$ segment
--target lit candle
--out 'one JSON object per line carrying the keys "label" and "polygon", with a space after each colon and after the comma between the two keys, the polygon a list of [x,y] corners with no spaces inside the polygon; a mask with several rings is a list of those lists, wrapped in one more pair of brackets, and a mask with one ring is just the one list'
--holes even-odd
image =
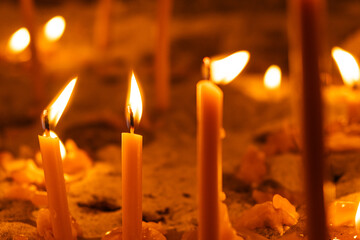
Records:
{"label": "lit candle", "polygon": [[324,0],[289,0],[290,11],[289,15],[292,21],[290,39],[291,52],[290,64],[291,76],[298,85],[296,90],[299,91],[299,97],[298,108],[300,104],[300,121],[302,132],[302,142],[303,150],[302,154],[306,176],[305,180],[307,219],[308,240],[323,240],[328,239],[325,216],[323,188],[325,166],[324,162],[323,139],[323,111],[320,76],[320,68],[322,57],[322,48],[324,45],[321,41],[324,35],[322,26],[324,19]]}
{"label": "lit candle", "polygon": [[33,0],[21,0],[20,3],[21,11],[23,19],[24,22],[28,30],[32,40],[30,43],[30,47],[32,58],[35,61],[37,61],[37,54],[35,33],[34,16],[34,7]]}
{"label": "lit candle", "polygon": [[[343,88],[336,87],[335,94],[341,94],[345,101],[346,110],[347,118],[350,123],[360,122],[360,92],[358,88],[360,80],[360,69],[358,63],[352,54],[338,47],[334,47],[332,50],[332,55],[337,65],[344,83],[347,86]],[[338,104],[343,99],[334,98],[330,95],[331,100]]]}
{"label": "lit candle", "polygon": [[29,43],[29,48],[31,53],[30,66],[30,76],[33,83],[35,99],[38,106],[41,106],[43,99],[43,86],[44,86],[41,73],[40,64],[38,57],[37,47],[36,45],[37,41],[36,36],[36,28],[34,19],[35,17],[34,5],[33,0],[20,0],[20,5],[21,11],[23,18],[24,23],[29,32],[31,40]]}
{"label": "lit candle", "polygon": [[142,135],[136,134],[134,132],[135,123],[140,121],[142,113],[142,103],[140,91],[135,78],[134,73],[132,73],[131,80],[129,97],[126,106],[126,113],[128,124],[130,129],[130,133],[122,133],[122,222],[123,240],[142,240],[142,143],[143,139]]}
{"label": "lit candle", "polygon": [[359,235],[360,231],[360,202],[359,202],[355,217],[355,225],[356,231]]}
{"label": "lit candle", "polygon": [[197,83],[197,141],[198,196],[198,226],[198,240],[217,240],[221,239],[221,226],[226,225],[221,223],[224,220],[221,212],[222,178],[221,138],[223,107],[223,93],[221,89],[213,83],[210,79],[219,83],[225,84],[233,80],[242,70],[245,66],[249,58],[249,53],[245,52],[238,52],[222,59],[212,61],[208,58],[204,58],[204,71],[205,79]]}
{"label": "lit candle", "polygon": [[59,47],[59,43],[65,31],[66,26],[66,22],[63,16],[55,16],[47,21],[43,27],[41,36],[39,38],[39,57],[41,57],[43,64],[48,68],[53,67],[54,63],[53,59],[59,59],[60,54]]}
{"label": "lit candle", "polygon": [[62,240],[68,240],[73,239],[71,227],[71,221],[69,211],[63,170],[62,159],[60,149],[60,142],[59,138],[54,138],[50,136],[50,125],[55,126],[59,120],[68,102],[76,82],[74,78],[65,88],[57,98],[44,110],[42,118],[43,127],[45,131],[45,136],[38,136],[39,140],[45,178],[45,182],[48,195],[48,202],[50,213],[52,227],[55,239]]}
{"label": "lit candle", "polygon": [[359,83],[360,79],[360,71],[359,66],[356,60],[353,55],[339,47],[335,47],[333,48],[332,49],[332,55],[337,65],[345,85],[349,86],[353,88],[356,88]]}

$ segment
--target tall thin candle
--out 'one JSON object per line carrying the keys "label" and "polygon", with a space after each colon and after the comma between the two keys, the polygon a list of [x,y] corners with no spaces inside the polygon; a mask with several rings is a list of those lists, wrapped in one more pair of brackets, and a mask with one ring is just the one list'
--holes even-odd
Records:
{"label": "tall thin candle", "polygon": [[156,105],[159,110],[165,110],[169,108],[170,102],[170,58],[169,54],[170,48],[170,25],[172,5],[172,0],[157,0],[157,37],[155,55],[155,75],[156,99]]}
{"label": "tall thin candle", "polygon": [[328,239],[327,235],[323,192],[324,170],[323,131],[323,107],[322,103],[320,74],[321,50],[324,44],[321,44],[323,18],[324,0],[289,0],[291,21],[292,20],[290,40],[291,51],[291,62],[292,78],[297,78],[298,87],[301,91],[300,98],[301,114],[300,114],[302,133],[303,158],[306,175],[305,181],[307,209],[307,224],[309,240],[323,240]]}
{"label": "tall thin candle", "polygon": [[50,135],[50,125],[56,125],[64,110],[70,97],[77,79],[73,79],[56,99],[44,112],[42,118],[43,127],[45,131],[45,136],[38,136],[39,140],[43,163],[44,174],[49,206],[52,228],[55,239],[60,240],[70,240],[75,238],[72,235],[70,214],[69,212],[63,169],[62,160],[60,150],[60,142],[58,138],[52,138]]}
{"label": "tall thin candle", "polygon": [[233,80],[242,70],[245,66],[249,58],[248,52],[237,52],[225,58],[212,61],[208,58],[204,58],[204,69],[205,80],[199,81],[196,86],[197,112],[197,160],[198,204],[198,240],[219,240],[225,236],[231,236],[233,232],[229,228],[230,223],[225,223],[226,219],[225,207],[221,206],[222,184],[222,156],[221,139],[223,108],[223,92],[214,82],[226,84]]}
{"label": "tall thin candle", "polygon": [[34,93],[36,102],[39,105],[41,105],[43,100],[44,85],[42,81],[40,70],[40,65],[36,43],[37,43],[36,32],[34,6],[33,0],[21,0],[20,3],[21,12],[22,14],[24,23],[29,32],[30,37],[31,41],[30,40],[29,46],[31,53],[31,69],[30,76],[33,82]]}
{"label": "tall thin candle", "polygon": [[142,148],[143,136],[134,133],[135,123],[140,121],[142,113],[142,102],[140,92],[133,72],[131,78],[130,95],[126,108],[128,124],[130,129],[130,133],[122,133],[122,210],[123,208],[122,217],[122,222],[123,240],[142,240]]}

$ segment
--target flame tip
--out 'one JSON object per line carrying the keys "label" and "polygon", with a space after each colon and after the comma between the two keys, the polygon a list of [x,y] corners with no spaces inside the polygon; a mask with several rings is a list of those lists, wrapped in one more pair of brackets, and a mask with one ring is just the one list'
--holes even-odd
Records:
{"label": "flame tip", "polygon": [[127,122],[131,132],[132,131],[136,122],[140,122],[142,114],[142,99],[139,86],[136,79],[134,72],[133,70],[132,73],[130,83],[130,89],[126,105],[126,111],[125,109]]}
{"label": "flame tip", "polygon": [[272,64],[274,65],[270,65],[266,71],[264,77],[264,84],[266,88],[271,89],[275,89],[280,87],[281,81],[282,76],[281,69],[278,65]]}
{"label": "flame tip", "polygon": [[62,36],[65,30],[66,22],[63,16],[57,15],[49,20],[45,25],[44,28],[44,34],[48,41],[53,42],[59,40]]}
{"label": "flame tip", "polygon": [[350,86],[354,86],[360,79],[360,71],[359,66],[355,58],[352,54],[337,46],[336,46],[331,49],[332,56],[335,61],[337,65],[343,80],[346,85]]}
{"label": "flame tip", "polygon": [[60,93],[50,104],[47,108],[46,110],[48,114],[49,121],[52,125],[56,126],[56,125],[60,118],[68,103],[75,86],[77,78],[75,78],[70,81]]}
{"label": "flame tip", "polygon": [[248,51],[242,50],[243,51],[238,51],[231,54],[223,58],[217,59],[215,59],[210,62],[211,66],[211,74],[212,80],[218,84],[226,84],[230,82],[236,78],[243,70],[247,64],[250,58],[250,54]]}
{"label": "flame tip", "polygon": [[23,27],[21,27],[21,28],[14,32],[11,36],[8,43],[8,47],[10,50],[11,51],[15,53],[19,53],[26,49],[30,43],[31,39],[30,38],[30,34],[27,28]]}

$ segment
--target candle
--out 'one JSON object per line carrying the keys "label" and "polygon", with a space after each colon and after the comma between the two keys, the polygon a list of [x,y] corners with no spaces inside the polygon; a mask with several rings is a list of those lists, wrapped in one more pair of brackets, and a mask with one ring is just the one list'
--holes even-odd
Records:
{"label": "candle", "polygon": [[359,233],[360,233],[360,202],[359,202],[355,217],[355,224],[356,232]]}
{"label": "candle", "polygon": [[100,0],[97,7],[96,14],[96,18],[94,28],[94,40],[95,44],[98,49],[103,50],[107,48],[109,44],[109,40],[110,22],[112,7],[112,0]]}
{"label": "candle", "polygon": [[65,88],[61,93],[44,111],[42,118],[42,121],[45,132],[45,136],[38,136],[39,140],[45,178],[45,182],[48,195],[48,202],[53,232],[55,239],[68,240],[73,239],[71,227],[71,222],[68,205],[62,162],[60,147],[60,142],[59,138],[52,138],[50,135],[50,125],[55,126],[59,120],[68,102],[76,82],[74,78]]}
{"label": "candle", "polygon": [[[197,101],[197,160],[198,202],[198,240],[217,240],[221,239],[222,233],[222,227],[228,227],[223,223],[226,217],[225,208],[221,205],[222,187],[222,170],[221,147],[222,116],[223,114],[223,91],[211,81],[206,80],[202,80],[197,83],[196,89],[197,93],[196,97]],[[210,78],[218,83],[227,83],[234,79],[242,70],[245,66],[249,58],[248,52],[239,52],[222,59],[212,61],[208,58],[204,58],[204,74],[208,80]]]}
{"label": "candle", "polygon": [[222,126],[222,113],[223,93],[220,88],[210,81],[204,80],[197,83],[197,104],[198,134],[198,154],[197,158],[198,179],[198,205],[199,212],[198,225],[199,223],[198,238],[200,240],[220,240],[220,235],[219,207],[220,205],[220,188],[219,183],[220,173],[221,150],[220,133]]}
{"label": "candle", "polygon": [[134,133],[135,124],[140,121],[142,113],[142,102],[139,88],[138,86],[133,72],[132,74],[130,88],[130,92],[126,106],[127,119],[130,130],[130,133],[122,133],[122,222],[123,240],[142,240],[142,146],[143,136]]}
{"label": "candle", "polygon": [[169,33],[171,14],[172,4],[172,0],[157,0],[157,37],[155,55],[155,75],[156,99],[156,105],[159,110],[165,110],[169,107],[170,103],[170,68],[169,57],[170,42]]}
{"label": "candle", "polygon": [[37,54],[35,42],[34,19],[34,11],[33,0],[21,0],[20,2],[22,17],[23,15],[23,20],[28,30],[32,40],[33,40],[30,44],[30,48],[32,53],[32,57],[36,59],[37,58]]}
{"label": "candle", "polygon": [[40,71],[40,64],[38,58],[37,48],[36,43],[37,43],[36,38],[36,33],[35,35],[36,30],[34,22],[34,7],[33,0],[21,0],[20,3],[21,12],[22,14],[24,23],[29,32],[31,40],[29,43],[29,46],[31,54],[31,65],[30,76],[33,82],[34,92],[36,103],[40,106],[43,100],[43,88],[44,84],[42,82]]}
{"label": "candle", "polygon": [[360,71],[359,66],[355,58],[348,52],[344,50],[339,47],[334,47],[331,52],[334,59],[337,65],[345,85],[355,88],[356,88],[359,83],[360,79]]}
{"label": "candle", "polygon": [[[355,58],[348,52],[338,47],[334,47],[332,50],[332,55],[337,65],[344,83],[349,89],[344,88],[342,89],[338,87],[336,89],[336,94],[344,94],[345,100],[347,119],[349,123],[355,123],[360,122],[360,99],[358,86],[360,79],[360,69],[358,64]],[[328,99],[331,100],[338,104],[342,100],[336,99]]]}
{"label": "candle", "polygon": [[322,99],[321,92],[320,71],[319,67],[321,58],[321,49],[320,36],[324,35],[322,31],[323,4],[323,0],[297,0],[295,1],[289,1],[291,11],[289,15],[293,18],[293,25],[291,25],[292,35],[290,35],[291,52],[291,70],[293,75],[293,79],[297,79],[298,87],[300,94],[301,123],[302,133],[303,158],[306,176],[305,181],[307,212],[307,227],[309,240],[323,240],[328,239],[325,217],[323,188],[324,172],[323,133]]}

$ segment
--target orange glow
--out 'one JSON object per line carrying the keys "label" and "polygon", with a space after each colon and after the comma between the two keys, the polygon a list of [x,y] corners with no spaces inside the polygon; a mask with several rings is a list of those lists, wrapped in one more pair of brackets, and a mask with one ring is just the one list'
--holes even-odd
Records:
{"label": "orange glow", "polygon": [[360,81],[360,73],[359,66],[357,62],[353,56],[348,52],[338,47],[334,47],[332,50],[332,55],[339,69],[341,75],[345,84],[349,86],[352,86]]}
{"label": "orange glow", "polygon": [[55,126],[58,122],[69,100],[75,85],[77,78],[73,78],[60,94],[58,97],[53,100],[51,104],[47,107],[48,113],[49,123]]}
{"label": "orange glow", "polygon": [[[142,108],[143,108],[142,104],[142,100],[140,90],[135,77],[134,73],[132,72],[130,88],[130,92],[128,98],[126,106],[130,108],[133,114],[134,120],[138,123],[140,122],[142,114]],[[130,117],[130,114],[128,110],[126,112],[127,118],[129,121]]]}
{"label": "orange glow", "polygon": [[47,40],[52,42],[57,40],[60,39],[64,32],[66,23],[65,24],[65,19],[61,16],[58,16],[54,17],[47,22],[44,27],[44,33]]}
{"label": "orange glow", "polygon": [[249,52],[245,51],[238,51],[224,58],[218,59],[211,59],[210,68],[211,73],[210,74],[213,81],[218,84],[226,84],[230,82],[238,76],[247,64],[249,60],[250,56]]}
{"label": "orange glow", "polygon": [[356,214],[355,219],[355,225],[357,233],[359,233],[360,231],[360,201],[359,203]]}
{"label": "orange glow", "polygon": [[8,48],[9,48],[11,52],[17,53],[21,52],[27,48],[30,42],[30,35],[27,29],[23,27],[24,28],[21,28],[14,33],[12,35],[9,40],[8,44]]}
{"label": "orange glow", "polygon": [[281,81],[281,76],[282,76],[280,67],[279,67],[276,65],[271,65],[267,70],[264,76],[264,84],[266,88],[271,89],[275,89],[280,87]]}
{"label": "orange glow", "polygon": [[[60,150],[61,158],[64,159],[66,155],[66,150],[64,145],[62,141],[59,139],[60,145]],[[55,132],[51,131],[50,132],[50,137],[53,138],[60,138],[57,135]],[[46,133],[44,132],[43,136],[46,136]]]}

